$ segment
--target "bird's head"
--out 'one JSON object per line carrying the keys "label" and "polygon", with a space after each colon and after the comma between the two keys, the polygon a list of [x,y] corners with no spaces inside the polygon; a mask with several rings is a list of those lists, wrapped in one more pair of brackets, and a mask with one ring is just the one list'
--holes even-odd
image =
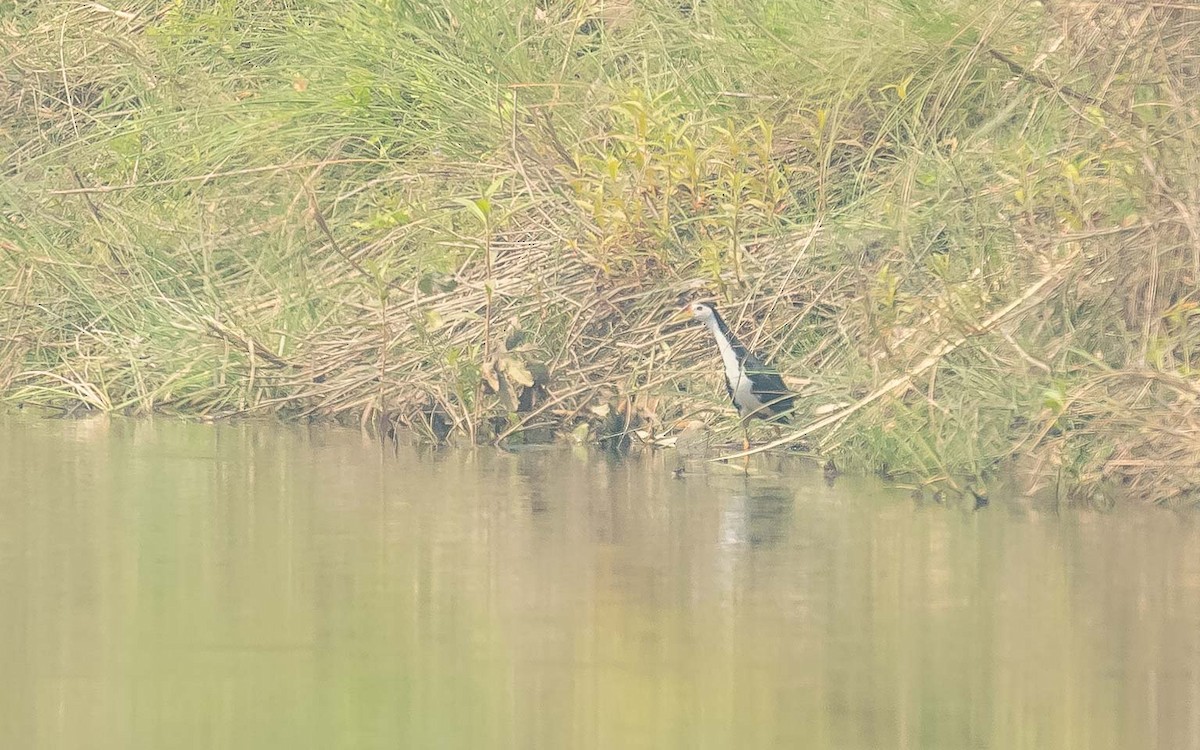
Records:
{"label": "bird's head", "polygon": [[683,302],[669,320],[670,327],[674,327],[697,321],[707,324],[714,322],[717,318],[716,308],[713,303],[700,301]]}
{"label": "bird's head", "polygon": [[703,302],[691,302],[685,308],[684,313],[694,319],[707,324],[716,319],[716,309],[714,304]]}

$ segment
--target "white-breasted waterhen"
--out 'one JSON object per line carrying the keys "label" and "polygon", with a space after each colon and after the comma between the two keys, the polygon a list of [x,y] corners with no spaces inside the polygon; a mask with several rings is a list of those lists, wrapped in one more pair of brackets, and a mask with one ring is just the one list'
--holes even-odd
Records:
{"label": "white-breasted waterhen", "polygon": [[728,395],[739,414],[744,437],[743,448],[749,451],[748,423],[755,418],[774,423],[787,422],[794,407],[794,394],[787,388],[778,372],[746,348],[732,332],[713,304],[693,301],[681,311],[681,316],[689,315],[704,324],[714,336],[722,358]]}

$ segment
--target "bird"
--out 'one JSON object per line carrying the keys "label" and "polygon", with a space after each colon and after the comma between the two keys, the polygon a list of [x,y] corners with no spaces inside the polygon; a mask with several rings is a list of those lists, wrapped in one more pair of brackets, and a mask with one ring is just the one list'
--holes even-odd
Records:
{"label": "bird", "polygon": [[681,316],[688,316],[703,323],[714,336],[722,359],[727,392],[740,417],[743,434],[743,450],[748,451],[750,447],[748,424],[752,419],[761,419],[775,424],[788,422],[794,407],[795,394],[787,388],[779,373],[762,359],[748,350],[733,333],[712,303],[691,302],[681,311]]}

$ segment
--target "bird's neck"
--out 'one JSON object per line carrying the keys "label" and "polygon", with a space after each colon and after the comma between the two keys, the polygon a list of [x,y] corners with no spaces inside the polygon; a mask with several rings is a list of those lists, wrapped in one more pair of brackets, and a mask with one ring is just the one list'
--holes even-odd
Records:
{"label": "bird's neck", "polygon": [[746,356],[747,350],[733,333],[720,314],[714,310],[712,319],[707,321],[708,326],[718,341],[718,345],[724,349],[726,345],[734,354],[739,360]]}
{"label": "bird's neck", "polygon": [[714,311],[714,317],[705,322],[715,338],[725,366],[727,376],[733,382],[737,382],[740,362],[745,358],[746,354],[745,348],[731,331],[723,319]]}

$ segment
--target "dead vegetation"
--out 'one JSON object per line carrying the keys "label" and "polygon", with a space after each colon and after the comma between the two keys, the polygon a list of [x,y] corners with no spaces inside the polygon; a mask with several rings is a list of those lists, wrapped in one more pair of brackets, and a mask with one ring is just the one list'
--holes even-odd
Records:
{"label": "dead vegetation", "polygon": [[687,11],[569,2],[514,5],[505,20],[479,18],[467,5],[297,2],[256,7],[137,3],[118,9],[67,3],[33,6],[3,22],[3,223],[0,230],[0,385],[7,401],[53,408],[352,420],[382,431],[411,424],[431,437],[502,443],[565,436],[614,445],[654,439],[695,418],[732,432],[709,344],[699,331],[663,327],[679,297],[703,293],[719,299],[736,329],[805,388],[794,430],[780,442],[804,440],[845,467],[911,477],[922,486],[972,487],[996,475],[1020,475],[1024,491],[1083,502],[1119,496],[1192,503],[1200,486],[1200,438],[1195,407],[1200,257],[1200,51],[1197,8],[1165,3],[881,3],[868,19],[797,0],[786,19],[739,3],[701,3]]}

